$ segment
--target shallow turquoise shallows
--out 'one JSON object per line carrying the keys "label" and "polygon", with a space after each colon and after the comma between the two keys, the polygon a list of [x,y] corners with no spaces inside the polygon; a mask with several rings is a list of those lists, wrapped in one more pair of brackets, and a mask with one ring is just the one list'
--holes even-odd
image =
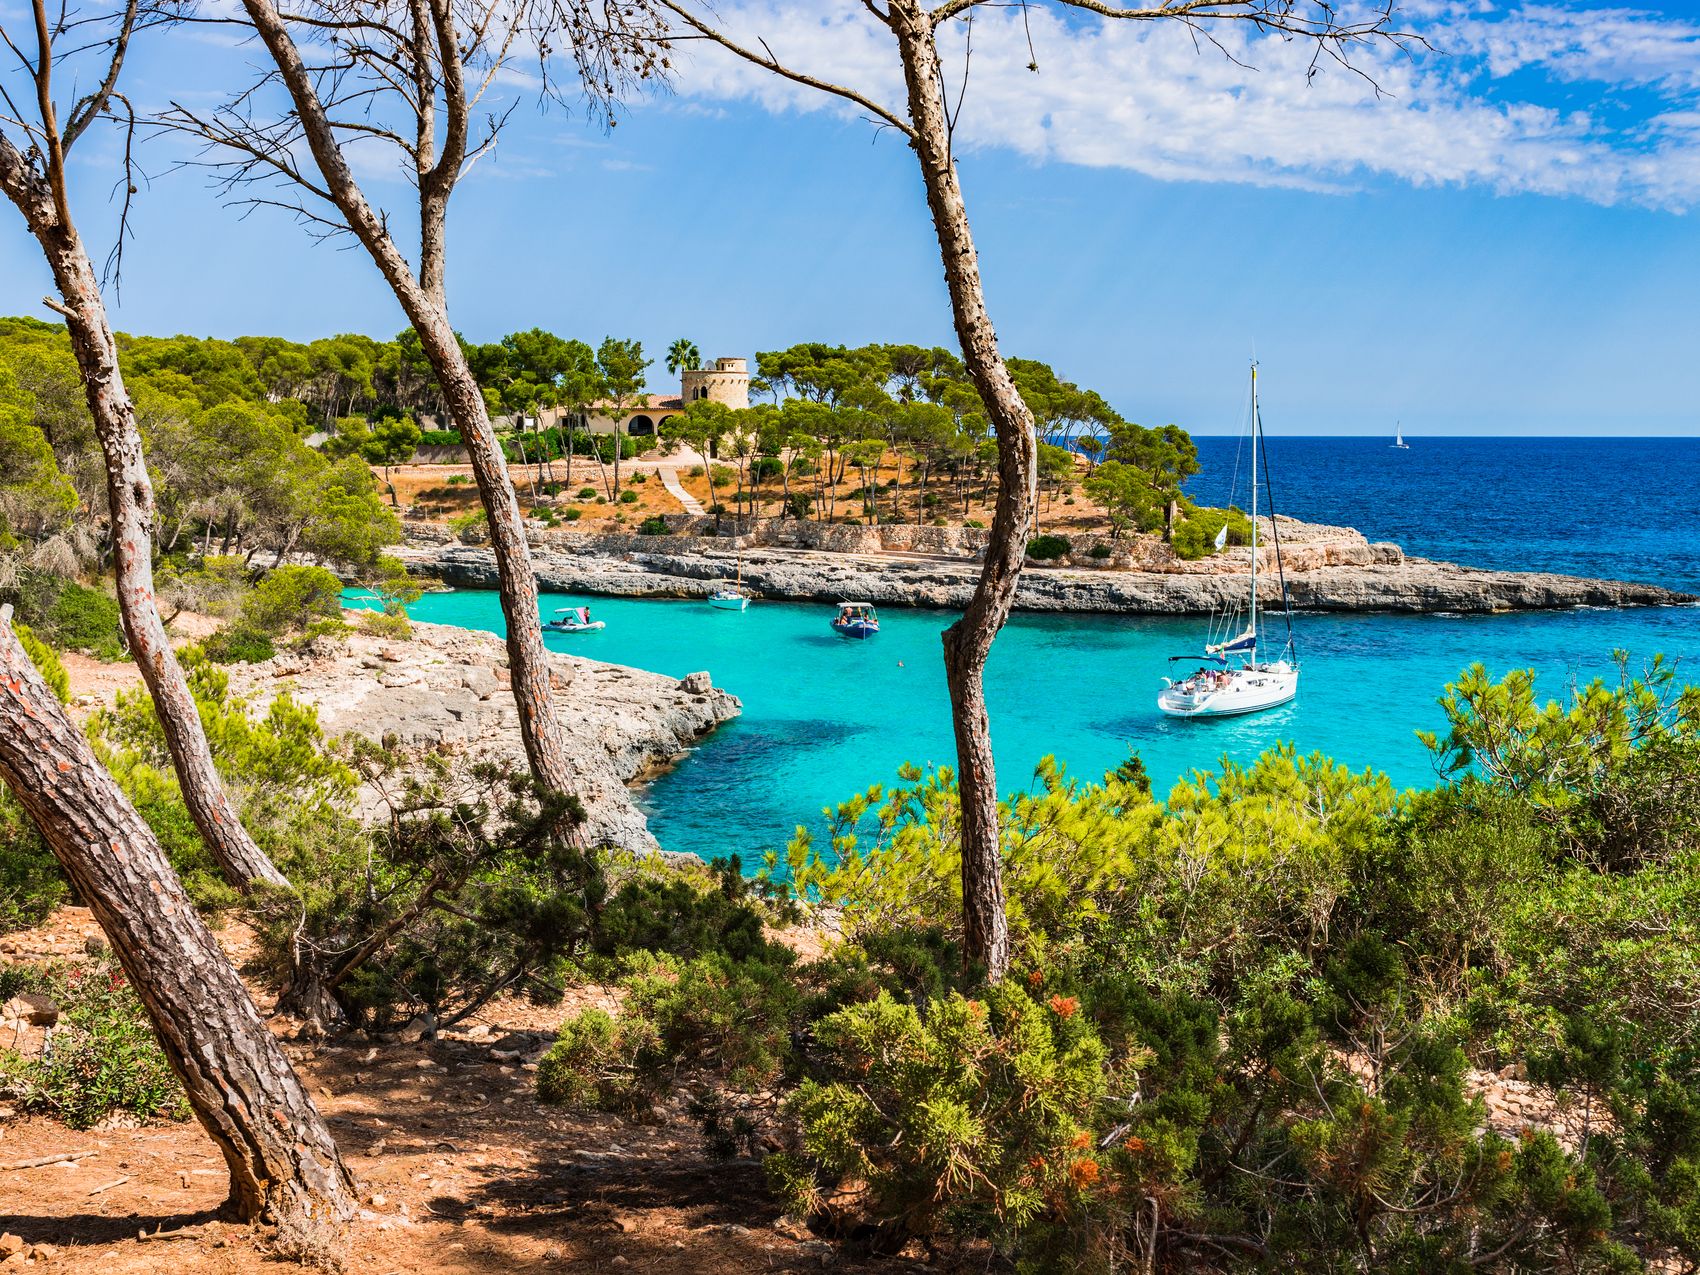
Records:
{"label": "shallow turquoise shallows", "polygon": [[[1297,703],[1267,713],[1219,721],[1173,721],[1158,714],[1154,701],[1169,655],[1198,650],[1199,621],[1143,618],[1016,616],[998,639],[987,674],[1000,787],[1009,792],[1030,784],[1034,764],[1047,754],[1063,759],[1073,774],[1095,779],[1136,750],[1160,791],[1194,769],[1214,767],[1224,756],[1243,761],[1284,740],[1353,765],[1383,769],[1401,786],[1430,784],[1435,774],[1413,731],[1442,725],[1435,698],[1462,667],[1479,660],[1495,672],[1533,666],[1546,693],[1561,695],[1572,680],[1613,674],[1609,653],[1619,647],[1642,659],[1658,652],[1691,660],[1700,653],[1700,610],[1671,608],[1469,618],[1308,615],[1295,620],[1303,672]],[[707,739],[684,763],[650,787],[644,802],[662,845],[711,857],[736,852],[748,861],[785,842],[800,822],[820,828],[821,809],[877,782],[889,782],[902,762],[951,764],[954,759],[938,638],[950,613],[883,608],[881,634],[868,642],[849,642],[830,633],[831,606],[758,602],[742,613],[713,610],[705,603],[544,595],[543,610],[586,603],[609,627],[595,634],[546,636],[550,648],[679,676],[702,668],[745,703],[744,717]],[[426,596],[411,609],[417,619],[501,632],[502,618],[494,592],[454,592]]]}

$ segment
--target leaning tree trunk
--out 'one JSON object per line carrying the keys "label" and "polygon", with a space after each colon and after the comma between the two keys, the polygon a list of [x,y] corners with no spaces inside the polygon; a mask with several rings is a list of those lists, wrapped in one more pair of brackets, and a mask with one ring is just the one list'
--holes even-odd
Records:
{"label": "leaning tree trunk", "polygon": [[[330,198],[383,275],[417,334],[469,455],[488,520],[506,632],[512,686],[522,738],[533,775],[545,788],[568,793],[577,784],[553,701],[548,654],[543,641],[536,578],[524,534],[521,508],[479,387],[448,319],[444,268],[447,200],[465,153],[467,101],[451,34],[453,20],[445,4],[431,6],[437,30],[415,32],[426,46],[447,41],[435,63],[444,78],[443,91],[451,100],[441,162],[420,176],[420,270],[417,277],[396,246],[385,223],[367,201],[339,145],[314,82],[273,0],[243,0],[243,6],[279,70]],[[424,22],[424,5],[413,7],[413,22]]]}
{"label": "leaning tree trunk", "polygon": [[984,667],[993,641],[1010,613],[1020,575],[1035,501],[1037,454],[1033,417],[1015,387],[1001,355],[987,310],[975,247],[951,149],[939,59],[930,16],[916,0],[892,0],[890,18],[903,63],[913,141],[937,235],[957,333],[967,369],[996,429],[1000,483],[981,578],[961,618],[943,633],[943,645],[957,749],[961,811],[961,861],[966,956],[996,981],[1008,970],[1010,947],[1002,884],[998,795],[983,684]]}
{"label": "leaning tree trunk", "polygon": [[194,699],[165,632],[155,597],[152,565],[155,498],[132,405],[119,369],[116,346],[93,267],[77,232],[50,187],[6,139],[0,137],[0,185],[21,212],[44,253],[62,297],[67,326],[105,462],[117,598],[126,638],[153,700],[186,807],[210,853],[232,885],[246,892],[255,881],[288,888],[289,882],[246,832],[217,772]]}
{"label": "leaning tree trunk", "polygon": [[228,1207],[243,1220],[268,1220],[278,1225],[280,1247],[295,1257],[336,1260],[355,1209],[353,1182],[321,1117],[219,946],[194,909],[151,830],[93,754],[85,738],[48,689],[10,626],[11,608],[0,608],[0,777],[23,806],[108,937],[200,1122],[225,1155],[231,1186]]}

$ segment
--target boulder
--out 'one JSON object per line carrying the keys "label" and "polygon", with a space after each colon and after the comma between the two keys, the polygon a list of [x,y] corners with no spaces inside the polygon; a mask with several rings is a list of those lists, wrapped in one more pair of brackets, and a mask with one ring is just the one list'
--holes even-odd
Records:
{"label": "boulder", "polygon": [[22,993],[0,1007],[0,1017],[19,1019],[34,1026],[49,1027],[56,1025],[60,1016],[60,1007],[50,998],[35,993]]}
{"label": "boulder", "polygon": [[688,675],[678,683],[678,688],[688,694],[703,695],[713,691],[711,676],[707,671],[698,671]]}

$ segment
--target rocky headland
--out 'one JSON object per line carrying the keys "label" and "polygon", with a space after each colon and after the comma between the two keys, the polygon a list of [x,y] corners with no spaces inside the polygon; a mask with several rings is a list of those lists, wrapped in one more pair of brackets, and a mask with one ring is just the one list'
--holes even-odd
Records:
{"label": "rocky headland", "polygon": [[[709,535],[712,519],[672,519],[675,531],[667,535],[598,535],[533,528],[530,536],[540,585],[550,591],[620,596],[701,597],[740,572],[745,589],[763,598],[829,602],[852,599],[890,606],[961,608],[978,580],[984,530],[909,526],[865,527],[770,521],[747,526],[741,535]],[[1480,613],[1594,606],[1609,607],[1677,605],[1697,599],[1658,586],[1536,572],[1497,571],[1407,557],[1397,545],[1370,542],[1357,530],[1279,519],[1286,584],[1295,607],[1312,610]],[[1242,547],[1188,562],[1154,538],[1120,541],[1096,537],[1072,537],[1070,555],[1058,562],[1028,563],[1015,605],[1029,611],[1178,615],[1211,613],[1245,597],[1251,550]],[[489,549],[456,541],[439,527],[415,525],[398,554],[413,571],[463,588],[494,588],[497,574]],[[1276,603],[1281,587],[1267,546],[1260,567],[1260,597]],[[1263,537],[1271,539],[1274,527],[1265,519]]]}
{"label": "rocky headland", "polygon": [[[261,709],[283,690],[316,707],[327,733],[354,733],[376,740],[391,738],[407,749],[445,753],[469,761],[487,760],[525,765],[503,642],[495,635],[417,622],[409,641],[355,634],[346,640],[318,639],[302,652],[285,654],[263,664],[231,665],[232,689],[252,697]],[[586,839],[643,853],[656,850],[656,842],[628,787],[664,770],[701,738],[742,711],[736,697],[713,688],[707,672],[695,672],[681,679],[552,652],[551,673],[571,711],[562,718],[578,794],[587,812]],[[367,815],[376,811],[377,793],[364,792],[361,799]]]}

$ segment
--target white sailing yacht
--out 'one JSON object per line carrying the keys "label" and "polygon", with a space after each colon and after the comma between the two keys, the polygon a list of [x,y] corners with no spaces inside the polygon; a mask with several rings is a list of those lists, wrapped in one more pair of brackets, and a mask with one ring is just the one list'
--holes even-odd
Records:
{"label": "white sailing yacht", "polygon": [[736,582],[732,584],[722,583],[709,595],[708,600],[711,607],[723,610],[743,611],[747,608],[751,599],[743,590],[741,578],[741,547],[737,555],[737,571]]}
{"label": "white sailing yacht", "polygon": [[[1258,542],[1259,445],[1262,440],[1262,426],[1258,402],[1256,362],[1251,370],[1251,569],[1246,628],[1229,637],[1238,626],[1238,608],[1222,617],[1222,641],[1206,642],[1203,665],[1179,681],[1168,678],[1156,701],[1160,710],[1170,716],[1188,718],[1235,716],[1276,707],[1295,699],[1299,674],[1291,626],[1291,607],[1286,593],[1272,491],[1270,498],[1270,514],[1275,533],[1275,564],[1282,581],[1282,600],[1287,636],[1279,658],[1268,662],[1259,659],[1258,571],[1260,552]],[[1171,661],[1198,661],[1199,656],[1176,656]],[[1226,543],[1226,526],[1217,538],[1218,549]],[[1265,483],[1267,479],[1267,456],[1263,460]]]}
{"label": "white sailing yacht", "polygon": [[1395,439],[1390,446],[1396,449],[1409,449],[1409,445],[1403,440],[1402,430],[1398,423],[1396,423],[1396,434]]}

